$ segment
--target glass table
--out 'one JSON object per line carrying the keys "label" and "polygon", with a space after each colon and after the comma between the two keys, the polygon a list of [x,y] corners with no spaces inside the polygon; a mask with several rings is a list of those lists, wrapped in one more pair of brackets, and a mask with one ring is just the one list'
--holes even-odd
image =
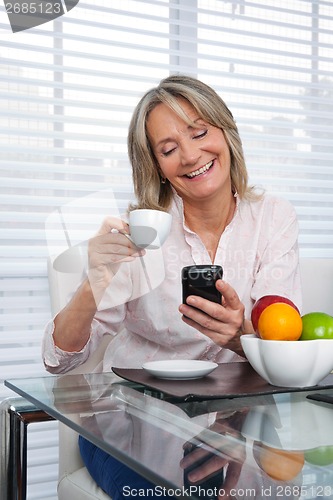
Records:
{"label": "glass table", "polygon": [[[290,392],[243,397],[184,401],[134,383],[116,379],[113,373],[52,376],[28,379],[14,379],[5,381],[5,385],[48,414],[76,431],[154,483],[157,495],[165,492],[178,498],[221,498],[229,492],[231,497],[239,499],[264,498],[302,499],[333,498],[333,405],[312,400],[307,397],[312,393],[333,394],[333,389]],[[128,490],[126,496],[140,496],[140,492],[132,492]]]}

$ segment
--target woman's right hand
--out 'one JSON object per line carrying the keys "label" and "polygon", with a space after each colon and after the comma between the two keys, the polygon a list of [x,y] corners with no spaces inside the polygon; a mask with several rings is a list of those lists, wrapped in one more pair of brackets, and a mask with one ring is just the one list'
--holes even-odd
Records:
{"label": "woman's right hand", "polygon": [[140,256],[144,255],[145,251],[137,247],[129,238],[129,227],[127,223],[120,219],[113,217],[107,217],[104,221],[97,234],[88,241],[88,277],[95,299],[98,303],[112,279],[118,270],[121,263],[131,261]]}

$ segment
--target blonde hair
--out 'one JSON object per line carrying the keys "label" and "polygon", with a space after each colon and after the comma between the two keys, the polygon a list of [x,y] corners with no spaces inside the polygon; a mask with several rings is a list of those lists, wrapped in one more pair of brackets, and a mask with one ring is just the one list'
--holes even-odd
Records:
{"label": "blonde hair", "polygon": [[172,190],[169,182],[162,183],[159,166],[149,142],[146,125],[149,114],[160,103],[167,105],[189,124],[193,125],[180,106],[179,99],[184,99],[190,103],[201,118],[211,125],[220,128],[224,133],[230,151],[231,161],[231,182],[233,192],[237,192],[239,197],[250,199],[254,197],[252,188],[248,186],[248,177],[241,140],[232,114],[222,99],[211,87],[192,77],[180,75],[174,75],[163,79],[157,87],[150,90],[142,97],[135,109],[130,123],[128,137],[128,153],[131,164],[135,194],[137,199],[136,208],[147,208],[167,211],[170,206],[172,197]]}

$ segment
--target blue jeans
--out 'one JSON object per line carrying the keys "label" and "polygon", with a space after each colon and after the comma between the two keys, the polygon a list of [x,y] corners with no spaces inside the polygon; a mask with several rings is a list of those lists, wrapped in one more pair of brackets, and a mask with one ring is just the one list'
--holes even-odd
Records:
{"label": "blue jeans", "polygon": [[[82,459],[91,476],[100,488],[110,496],[114,500],[123,500],[135,496],[139,498],[145,497],[148,500],[158,500],[161,498],[174,498],[166,495],[154,495],[155,485],[144,478],[134,471],[81,436],[79,436],[79,446]],[[146,494],[142,493],[146,490]]]}

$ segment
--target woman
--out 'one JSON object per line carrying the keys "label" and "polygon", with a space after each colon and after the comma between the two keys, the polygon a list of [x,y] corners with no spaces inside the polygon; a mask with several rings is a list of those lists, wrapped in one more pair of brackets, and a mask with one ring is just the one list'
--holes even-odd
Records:
{"label": "woman", "polygon": [[[154,270],[156,258],[151,252],[137,249],[127,236],[129,229],[126,222],[113,218],[106,219],[99,232],[89,243],[89,268],[87,276],[69,303],[47,327],[44,339],[44,361],[47,369],[54,373],[65,372],[84,362],[95,349],[103,335],[115,335],[105,352],[103,370],[109,371],[111,366],[140,367],[145,360],[174,358],[207,359],[221,363],[244,360],[239,336],[253,331],[250,316],[254,301],[265,294],[286,295],[300,307],[301,292],[298,265],[298,226],[294,210],[288,202],[254,192],[249,186],[240,137],[232,115],[220,97],[208,86],[193,78],[185,76],[171,76],[161,81],[158,87],[146,93],[135,109],[129,129],[128,144],[138,208],[149,208],[169,211],[173,217],[172,230],[162,249],[163,269]],[[187,304],[181,304],[181,268],[190,264],[221,264],[224,270],[224,279],[215,283],[223,298],[221,305],[195,296],[188,297]],[[142,270],[142,260],[153,269],[152,275],[165,272],[164,280],[152,289],[148,288]]]}

